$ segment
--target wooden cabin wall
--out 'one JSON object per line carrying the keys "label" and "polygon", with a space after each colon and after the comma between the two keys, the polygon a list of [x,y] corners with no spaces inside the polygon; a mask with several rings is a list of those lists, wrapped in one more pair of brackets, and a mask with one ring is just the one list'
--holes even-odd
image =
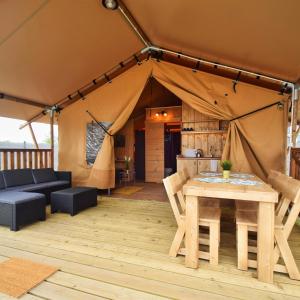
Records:
{"label": "wooden cabin wall", "polygon": [[[181,106],[176,107],[168,107],[150,108],[146,109],[145,136],[145,176],[146,182],[153,182],[160,183],[164,177],[164,171],[165,167],[164,158],[164,141],[165,123],[177,123],[181,122]],[[167,113],[167,117],[160,115],[157,118],[156,114],[163,111]]]}
{"label": "wooden cabin wall", "polygon": [[182,155],[186,149],[202,149],[204,156],[209,157],[211,154],[214,157],[221,157],[223,150],[225,144],[228,126],[228,122],[224,121],[220,121],[198,112],[186,104],[182,102],[182,128],[192,128],[194,131],[182,131]]}
{"label": "wooden cabin wall", "polygon": [[[187,169],[189,174],[191,177],[204,171],[215,171],[215,167],[219,171],[221,170],[219,162],[224,148],[228,127],[228,121],[218,120],[196,111],[185,103],[182,103],[182,121],[181,144],[181,156],[177,157],[177,170]],[[187,149],[201,149],[202,151],[203,157],[197,158],[190,158],[184,157],[185,151]],[[192,131],[185,131],[185,128],[192,129]]]}
{"label": "wooden cabin wall", "polygon": [[161,182],[164,177],[164,123],[160,122],[146,122],[145,131],[145,178],[146,182]]}

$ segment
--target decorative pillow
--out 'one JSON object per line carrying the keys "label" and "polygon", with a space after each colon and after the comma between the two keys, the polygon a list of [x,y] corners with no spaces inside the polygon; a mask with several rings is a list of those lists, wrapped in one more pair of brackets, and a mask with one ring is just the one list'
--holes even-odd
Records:
{"label": "decorative pillow", "polygon": [[35,184],[36,183],[42,183],[46,182],[57,181],[58,179],[55,174],[54,170],[51,168],[46,168],[42,169],[33,169],[32,172]]}
{"label": "decorative pillow", "polygon": [[6,188],[10,187],[24,185],[30,184],[34,183],[34,182],[31,169],[19,169],[17,170],[6,170],[2,171],[3,176],[5,184]]}

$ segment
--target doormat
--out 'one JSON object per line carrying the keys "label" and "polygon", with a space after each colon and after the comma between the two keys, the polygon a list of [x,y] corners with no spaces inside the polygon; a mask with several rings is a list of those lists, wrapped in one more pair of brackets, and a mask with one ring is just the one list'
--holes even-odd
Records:
{"label": "doormat", "polygon": [[16,298],[18,298],[23,295],[53,274],[59,269],[55,267],[37,263],[28,260],[17,258],[11,258],[1,263],[0,264],[0,292]]}
{"label": "doormat", "polygon": [[137,186],[128,186],[124,187],[121,187],[114,190],[114,194],[117,193],[115,194],[131,195],[143,189],[143,187]]}

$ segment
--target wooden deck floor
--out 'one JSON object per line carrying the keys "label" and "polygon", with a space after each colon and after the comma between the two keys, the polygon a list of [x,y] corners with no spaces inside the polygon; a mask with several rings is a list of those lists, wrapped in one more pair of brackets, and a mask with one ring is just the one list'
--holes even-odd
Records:
{"label": "wooden deck floor", "polygon": [[[113,299],[224,299],[300,299],[300,282],[290,280],[287,276],[275,274],[275,285],[261,283],[254,278],[255,271],[243,272],[236,269],[236,254],[234,242],[234,235],[230,233],[222,233],[221,254],[221,260],[219,266],[213,267],[207,262],[201,261],[199,270],[186,269],[183,264],[183,257],[169,258],[168,252],[176,227],[169,203],[154,201],[143,201],[106,198],[102,198],[98,207],[89,209],[74,217],[64,214],[48,215],[47,221],[28,226],[15,233],[4,227],[0,227],[0,257],[1,261],[13,256],[25,258],[59,267],[59,271],[21,298],[22,300],[37,299],[78,299],[83,300],[108,298]],[[293,232],[291,244],[296,257],[300,263],[300,231],[297,227]],[[0,295],[0,299],[9,299],[8,297]]]}

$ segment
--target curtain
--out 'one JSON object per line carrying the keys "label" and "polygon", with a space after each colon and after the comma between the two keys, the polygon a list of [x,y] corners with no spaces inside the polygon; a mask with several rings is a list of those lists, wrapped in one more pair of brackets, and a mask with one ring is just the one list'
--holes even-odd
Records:
{"label": "curtain", "polygon": [[282,101],[283,109],[273,106],[250,115],[230,122],[227,138],[222,158],[230,159],[233,163],[233,170],[248,172],[254,172],[264,180],[270,169],[284,170],[285,161],[287,114],[287,96],[274,91],[243,83],[238,83],[234,93],[232,80],[219,76],[198,71],[195,72],[188,68],[165,62],[158,62],[154,60],[144,61],[142,65],[133,67],[113,80],[111,84],[108,83],[88,95],[86,100],[78,101],[63,110],[59,120],[59,169],[72,170],[75,184],[93,186],[102,189],[115,187],[115,171],[114,142],[111,136],[106,136],[92,169],[87,166],[85,160],[85,144],[86,124],[92,120],[85,112],[87,109],[100,121],[114,122],[109,131],[112,135],[119,131],[126,123],[136,105],[149,77],[152,75],[156,80],[186,103],[196,110],[217,119],[230,120],[278,101]]}
{"label": "curtain", "polygon": [[237,92],[233,92],[233,84],[232,80],[222,77],[198,71],[194,73],[191,69],[165,62],[161,62],[153,61],[153,77],[182,100],[196,110],[217,119],[230,120],[268,105],[280,101],[284,104],[283,108],[279,108],[275,105],[245,117],[230,122],[229,128],[222,159],[230,159],[233,164],[233,170],[238,171],[253,172],[265,180],[270,169],[274,169],[283,171],[285,164],[285,145],[287,129],[287,95],[280,95],[274,91],[251,85],[244,83],[238,83],[236,87]]}
{"label": "curtain", "polygon": [[85,100],[74,103],[62,111],[59,120],[59,169],[72,171],[74,185],[91,186],[101,189],[112,188],[115,186],[115,169],[114,146],[114,138],[107,134],[105,138],[92,167],[88,166],[86,162],[85,151],[86,146],[85,142],[86,132],[86,124],[92,120],[86,112],[87,109],[93,114],[98,121],[114,122],[108,131],[112,136],[117,132],[124,126],[133,110],[144,88],[151,73],[151,65],[146,61],[140,65],[137,65],[130,69],[113,80],[112,83],[108,83],[86,96]]}

